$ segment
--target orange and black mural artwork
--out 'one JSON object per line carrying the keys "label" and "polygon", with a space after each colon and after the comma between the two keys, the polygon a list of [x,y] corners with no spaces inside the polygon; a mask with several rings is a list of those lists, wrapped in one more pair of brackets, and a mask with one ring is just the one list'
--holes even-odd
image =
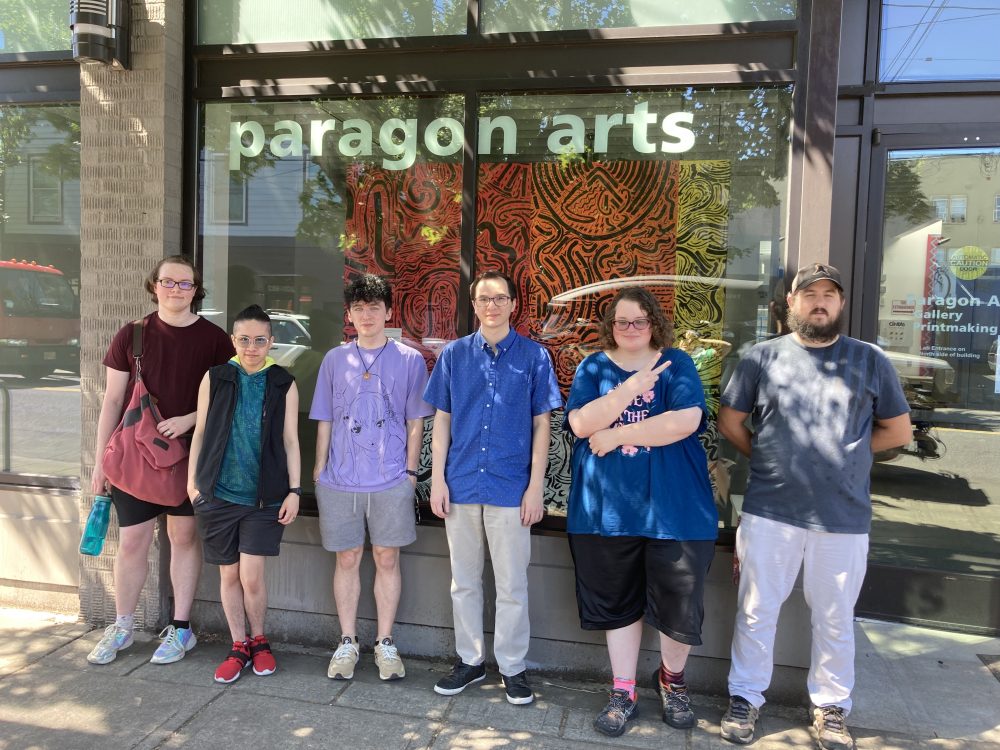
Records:
{"label": "orange and black mural artwork", "polygon": [[[721,338],[725,303],[724,287],[717,281],[725,277],[730,175],[729,161],[596,161],[564,160],[534,163],[490,163],[479,166],[475,272],[494,269],[508,273],[518,286],[519,305],[513,323],[519,332],[545,345],[552,355],[564,396],[581,359],[597,348],[597,324],[611,298],[625,285],[641,283],[657,295],[680,334],[690,329],[707,338]],[[431,365],[441,345],[455,338],[460,251],[461,166],[424,163],[402,173],[362,167],[349,176],[350,205],[345,233],[345,283],[366,270],[393,278],[397,312],[392,323],[402,328],[404,340],[422,350]],[[565,514],[569,477],[569,447],[560,412],[553,414],[553,434],[545,502],[550,513]],[[705,382],[709,401],[717,403],[719,382],[716,376]],[[714,439],[711,433],[705,441],[711,457]]]}

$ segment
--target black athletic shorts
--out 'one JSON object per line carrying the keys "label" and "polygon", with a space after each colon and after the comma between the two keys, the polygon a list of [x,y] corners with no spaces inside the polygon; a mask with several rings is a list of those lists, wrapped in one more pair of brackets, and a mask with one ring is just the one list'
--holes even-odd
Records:
{"label": "black athletic shorts", "polygon": [[220,565],[230,565],[238,562],[241,554],[273,557],[279,554],[284,526],[277,521],[280,504],[263,507],[241,505],[216,498],[208,499],[199,495],[194,504],[195,514],[203,544],[205,562]]}
{"label": "black athletic shorts", "polygon": [[117,514],[119,528],[137,525],[156,518],[163,514],[171,516],[193,516],[192,504],[188,498],[178,506],[166,506],[148,502],[137,498],[115,487],[111,487],[111,498]]}
{"label": "black athletic shorts", "polygon": [[575,565],[577,598],[581,627],[585,630],[610,630],[627,626],[642,619],[675,641],[691,645],[701,645],[701,630],[704,613],[703,601],[705,580],[715,551],[715,541],[690,541],[662,540],[643,537],[611,537],[571,534],[568,539]]}

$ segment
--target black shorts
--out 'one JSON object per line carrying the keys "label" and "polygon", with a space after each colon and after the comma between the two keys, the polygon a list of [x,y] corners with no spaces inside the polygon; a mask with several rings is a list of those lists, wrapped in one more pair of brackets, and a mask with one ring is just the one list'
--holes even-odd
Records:
{"label": "black shorts", "polygon": [[627,626],[642,619],[673,640],[690,645],[701,645],[701,628],[704,615],[703,601],[705,580],[715,551],[715,541],[689,541],[663,540],[640,537],[610,537],[571,534],[568,539],[575,565],[577,601],[582,630],[610,630]]}
{"label": "black shorts", "polygon": [[205,562],[220,565],[230,565],[238,562],[241,554],[246,554],[271,557],[279,554],[284,527],[277,519],[281,505],[274,505],[263,508],[241,505],[214,498],[208,499],[199,495],[194,504],[195,513],[203,544]]}
{"label": "black shorts", "polygon": [[171,516],[193,516],[193,509],[190,500],[186,499],[179,506],[166,506],[148,502],[137,498],[115,487],[111,487],[111,496],[117,515],[119,527],[127,527],[141,524],[164,514]]}

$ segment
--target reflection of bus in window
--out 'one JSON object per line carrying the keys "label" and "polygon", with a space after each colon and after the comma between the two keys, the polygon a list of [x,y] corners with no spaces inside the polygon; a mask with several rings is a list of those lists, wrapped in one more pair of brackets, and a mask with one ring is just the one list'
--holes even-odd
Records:
{"label": "reflection of bus in window", "polygon": [[41,378],[59,369],[79,372],[79,343],[80,325],[78,300],[62,272],[50,266],[41,266],[33,262],[0,261],[0,373],[13,373],[29,378]]}

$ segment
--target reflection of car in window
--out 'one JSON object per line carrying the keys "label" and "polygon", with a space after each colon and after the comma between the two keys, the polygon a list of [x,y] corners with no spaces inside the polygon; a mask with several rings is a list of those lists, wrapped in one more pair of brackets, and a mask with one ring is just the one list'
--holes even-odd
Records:
{"label": "reflection of car in window", "polygon": [[883,351],[897,372],[911,408],[920,409],[931,409],[950,405],[957,400],[957,391],[956,372],[950,363],[942,359],[883,349]]}
{"label": "reflection of car in window", "polygon": [[308,328],[309,316],[295,313],[284,310],[268,310],[274,341],[270,354],[277,364],[287,367],[291,366],[302,353],[311,347],[311,336]]}
{"label": "reflection of car in window", "polygon": [[79,304],[76,296],[62,272],[51,266],[41,266],[33,262],[0,261],[0,372],[18,374],[28,378],[39,378],[50,374],[58,368],[79,373]]}
{"label": "reflection of car in window", "polygon": [[[598,341],[599,323],[606,304],[622,289],[630,287],[644,287],[657,296],[665,307],[671,307],[675,295],[680,288],[724,289],[728,292],[751,292],[755,295],[751,303],[756,309],[761,281],[668,274],[652,274],[599,281],[570,289],[553,296],[545,306],[545,314],[540,324],[539,340],[549,349],[554,359],[561,386],[567,389],[577,366],[584,357],[600,348]],[[685,328],[696,328],[699,335],[719,334],[723,321],[693,323],[680,321],[675,318],[678,335],[683,334]]]}

